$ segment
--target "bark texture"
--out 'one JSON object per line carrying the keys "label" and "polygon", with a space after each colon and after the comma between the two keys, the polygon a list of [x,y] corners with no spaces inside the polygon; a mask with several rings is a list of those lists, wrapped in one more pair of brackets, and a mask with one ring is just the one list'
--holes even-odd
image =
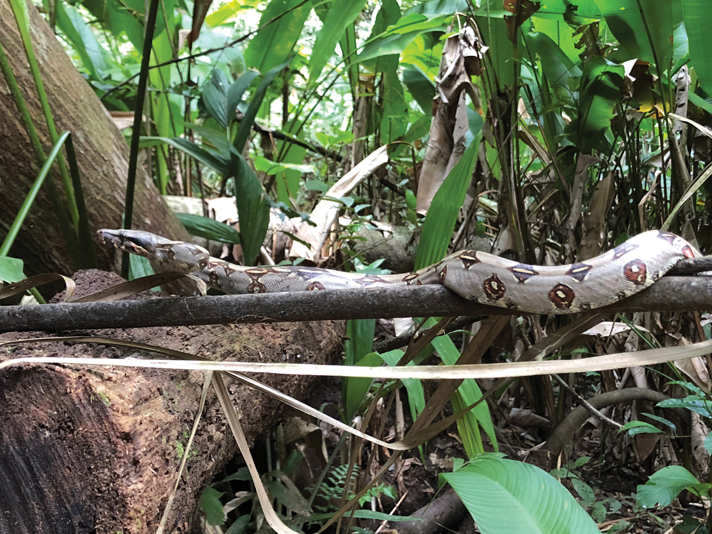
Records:
{"label": "bark texture", "polygon": [[[26,534],[103,532],[154,533],[175,480],[180,460],[180,448],[185,446],[198,405],[203,378],[202,373],[112,368],[83,369],[77,366],[43,366],[16,368],[0,375],[0,533]],[[151,328],[102,331],[101,335],[170,347],[214,359],[282,362],[335,363],[341,352],[343,325],[339,322],[297,324]],[[186,532],[199,492],[236,452],[236,444],[226,424],[217,400],[211,390],[181,485],[173,506],[168,532]],[[279,420],[284,408],[269,397],[226,379],[247,437],[251,441]],[[73,345],[55,342],[2,347],[0,359],[23,355],[53,355],[109,357],[138,356],[135,350],[97,345]],[[268,376],[256,378],[292,396],[303,399],[317,378]],[[92,291],[115,275],[87,270],[78,281],[78,288],[96,280]],[[48,335],[42,331],[26,334],[12,333],[0,335],[0,341]]]}
{"label": "bark texture", "polygon": [[[93,229],[121,227],[128,165],[128,146],[90,87],[78,72],[46,23],[33,6],[28,4],[33,45],[58,132],[70,131],[74,141],[90,223]],[[0,213],[0,241],[4,238],[40,169],[26,131],[4,78],[0,76]],[[46,271],[72,274],[76,267],[72,265],[45,183],[9,255],[25,260],[27,275]],[[8,1],[0,1],[0,43],[10,63],[46,152],[52,147],[15,20]],[[133,226],[178,239],[186,239],[188,235],[167,207],[146,173],[138,170]],[[99,265],[106,270],[111,268],[116,251],[97,246]],[[48,179],[53,179],[58,190],[62,190],[57,168]]]}

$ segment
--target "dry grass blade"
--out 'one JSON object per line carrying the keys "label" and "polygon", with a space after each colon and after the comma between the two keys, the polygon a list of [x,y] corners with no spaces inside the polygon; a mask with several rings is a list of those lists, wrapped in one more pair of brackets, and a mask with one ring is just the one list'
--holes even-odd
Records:
{"label": "dry grass blade", "polygon": [[164,530],[181,478],[187,462],[192,445],[204,408],[208,390],[212,380],[213,372],[209,371],[204,374],[204,382],[198,409],[195,417],[194,422],[179,468],[176,478],[176,481],[165,508],[158,528],[155,534],[162,534]]}
{"label": "dry grass blade", "polygon": [[180,273],[160,273],[151,275],[115,285],[105,290],[94,293],[71,301],[74,303],[103,301],[104,302],[110,302],[122,299],[140,292],[174,281],[187,275]]}
{"label": "dry grass blade", "polygon": [[[458,380],[468,378],[494,378],[536,376],[557,373],[575,373],[619,369],[635,365],[640,366],[683,360],[712,353],[712,340],[681,347],[669,347],[629,353],[618,353],[575,360],[524,362],[445,366],[432,365],[397,367],[370,367],[272,363],[195,361],[173,361],[161,359],[129,360],[97,358],[27,357],[10,359],[0,362],[0,370],[16,365],[46,363],[65,365],[74,364],[96,366],[100,365],[164,369],[229,371],[295,375],[355,377],[398,379],[414,378],[423,379]],[[96,339],[80,338],[93,343],[119,344],[156,352],[186,354],[139,343],[118,341],[107,338]],[[72,341],[72,338],[39,338],[1,342],[0,347],[18,343],[49,341]]]}
{"label": "dry grass blade", "polygon": [[241,453],[251,475],[260,504],[265,517],[270,526],[279,534],[300,534],[285,525],[277,515],[271,504],[270,499],[262,483],[259,472],[251,455],[250,449],[239,422],[239,417],[231,400],[222,378],[219,374],[215,374],[212,378],[213,386],[229,425],[235,438]]}
{"label": "dry grass blade", "polygon": [[59,280],[63,280],[66,288],[65,302],[71,297],[75,290],[76,286],[73,280],[60,274],[52,273],[45,273],[30,277],[22,281],[4,286],[0,291],[0,299],[4,299],[45,284]]}

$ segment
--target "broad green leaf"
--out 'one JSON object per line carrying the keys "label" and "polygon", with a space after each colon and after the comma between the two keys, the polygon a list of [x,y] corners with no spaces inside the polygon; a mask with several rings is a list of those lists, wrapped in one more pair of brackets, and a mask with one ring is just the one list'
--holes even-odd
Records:
{"label": "broad green leaf", "polygon": [[208,487],[202,492],[200,499],[200,505],[202,510],[206,515],[207,522],[211,525],[222,525],[224,522],[226,517],[220,499],[223,493],[216,490],[214,488]]}
{"label": "broad green leaf", "polygon": [[446,255],[449,243],[472,176],[477,158],[481,136],[481,129],[475,135],[475,139],[465,151],[457,164],[453,167],[433,199],[424,223],[420,242],[416,254],[415,268],[420,269],[438,262]]}
{"label": "broad green leaf", "polygon": [[624,425],[618,432],[628,432],[629,436],[634,436],[640,434],[664,434],[664,431],[648,423],[641,421],[637,420],[635,421],[631,421]]}
{"label": "broad green leaf", "polygon": [[[371,378],[359,378],[349,377],[343,379],[345,420],[347,422],[351,422],[357,411],[370,389],[373,379]],[[358,323],[372,323],[353,327],[347,330],[349,336],[353,334],[355,330],[359,330],[359,335],[361,331],[366,335],[371,335],[371,343],[373,338],[373,331],[375,324],[375,320],[351,320],[347,324]],[[361,356],[355,365],[360,366],[376,366],[381,365],[382,361],[378,353],[371,352]]]}
{"label": "broad green leaf", "polygon": [[241,101],[244,93],[258,75],[257,71],[247,71],[238,78],[229,88],[227,92],[227,104],[226,115],[227,123],[230,124],[235,119],[237,106]]}
{"label": "broad green leaf", "polygon": [[222,156],[225,161],[229,158],[229,154],[231,145],[227,135],[227,130],[219,125],[216,121],[208,119],[201,124],[190,123],[185,127],[199,135],[204,149],[212,149]]}
{"label": "broad green leaf", "polygon": [[144,31],[142,23],[144,11],[143,2],[139,9],[135,10],[127,7],[126,3],[118,0],[83,0],[82,5],[92,13],[100,23],[102,23],[115,37],[119,37],[124,33],[137,51],[142,51]]}
{"label": "broad green leaf", "polygon": [[237,151],[241,153],[249,136],[250,131],[261,105],[267,90],[269,86],[280,71],[289,64],[289,59],[285,62],[276,66],[266,73],[262,81],[253,95],[247,110],[244,115],[241,121],[237,132],[233,141],[233,146]]}
{"label": "broad green leaf", "polygon": [[258,256],[266,234],[269,222],[269,204],[266,198],[266,194],[259,180],[252,169],[242,156],[233,150],[231,154],[235,180],[235,194],[240,225],[240,239],[243,249],[243,253],[246,265],[253,265]]}
{"label": "broad green leaf", "polygon": [[[248,67],[254,68],[261,72],[265,72],[282,63],[288,58],[302,31],[305,22],[311,10],[311,2],[304,3],[300,0],[271,0],[263,12],[260,21],[261,28],[251,40],[245,52],[245,59]],[[278,17],[275,22],[269,22]]]}
{"label": "broad green leaf", "polygon": [[183,138],[177,138],[155,137],[145,136],[141,138],[141,147],[152,146],[161,143],[166,143],[186,153],[207,166],[219,173],[226,176],[231,176],[231,171],[230,166],[223,158],[213,155],[195,143]]}
{"label": "broad green leaf", "polygon": [[684,408],[708,418],[712,417],[712,402],[695,396],[689,396],[685,398],[671,398],[660,402],[655,406],[666,408]]}
{"label": "broad green leaf", "polygon": [[251,515],[245,514],[237,518],[230,526],[225,532],[224,534],[242,534],[246,529],[251,519]]}
{"label": "broad green leaf", "polygon": [[689,48],[690,60],[695,69],[700,84],[708,95],[712,95],[712,56],[710,52],[710,21],[712,21],[712,4],[707,0],[682,0],[683,13]]}
{"label": "broad green leaf", "polygon": [[[496,450],[498,449],[496,433],[487,404],[482,402],[457,421],[458,429],[463,441],[463,445],[469,458],[473,458],[477,455],[484,452],[483,445],[479,430],[480,426],[486,432]],[[451,399],[454,411],[458,411],[482,399],[482,393],[476,381],[471,379],[465,379]],[[460,353],[449,335],[439,336],[432,341],[432,344],[445,365],[454,365],[460,357]],[[434,326],[435,321],[431,319],[428,323],[430,327]]]}
{"label": "broad green leaf", "polygon": [[411,94],[416,101],[423,112],[428,115],[432,114],[433,104],[433,98],[435,97],[436,89],[435,85],[423,72],[418,66],[410,65],[403,70],[403,81]]}
{"label": "broad green leaf", "polygon": [[23,271],[24,265],[23,260],[6,256],[0,256],[0,281],[7,283],[14,283],[19,282],[24,279],[24,275]]}
{"label": "broad green leaf", "polygon": [[708,453],[708,454],[712,455],[712,432],[711,432],[706,435],[706,436],[704,440],[704,445],[705,449]]}
{"label": "broad green leaf", "polygon": [[[497,83],[497,90],[504,91],[512,88],[514,81],[514,65],[522,61],[523,50],[528,48],[522,44],[521,35],[529,33],[524,29],[532,25],[528,20],[517,34],[519,40],[515,55],[515,51],[512,41],[508,38],[506,25],[503,19],[492,15],[492,8],[488,10],[481,9],[477,11],[476,20],[482,34],[482,39],[489,47],[487,52],[488,62],[488,71],[490,63],[494,71],[493,74]],[[503,4],[498,1],[499,6]]]}
{"label": "broad green leaf", "polygon": [[[425,406],[424,390],[421,380],[415,379],[402,379],[402,383],[406,390],[408,395],[408,404],[413,422],[417,419],[422,412]],[[396,366],[404,354],[403,350],[398,349],[387,352],[380,355],[381,359],[390,366]],[[411,361],[406,365],[411,366],[416,364]]]}
{"label": "broad green leaf", "polygon": [[579,104],[578,115],[565,129],[566,134],[571,138],[571,142],[583,153],[590,153],[594,150],[607,151],[611,145],[610,128],[611,121],[615,115],[616,105],[620,102],[624,71],[623,66],[611,63],[599,56],[594,56],[585,63],[579,87]]}
{"label": "broad green leaf", "polygon": [[401,65],[405,67],[410,66],[417,67],[430,81],[432,86],[438,73],[442,56],[444,40],[441,40],[437,32],[419,34],[403,51],[400,56]]}
{"label": "broad green leaf", "polygon": [[608,0],[596,0],[597,5],[609,28],[621,46],[616,58],[620,62],[630,59],[637,59],[651,63],[652,68],[657,71],[658,75],[669,69],[672,56],[672,40],[674,26],[681,21],[675,19],[674,1]]}
{"label": "broad green leaf", "polygon": [[379,65],[383,70],[382,87],[383,85],[383,112],[380,131],[382,144],[387,144],[401,138],[406,132],[408,125],[408,107],[406,103],[401,83],[398,77],[398,60],[397,56],[388,56],[381,59]]}
{"label": "broad green leaf", "polygon": [[240,244],[240,239],[239,233],[234,228],[216,220],[197,215],[185,213],[176,213],[176,216],[190,234],[208,239],[231,244]]}
{"label": "broad green leaf", "polygon": [[320,75],[328,60],[334,52],[336,45],[341,39],[348,27],[352,25],[365,6],[367,0],[341,0],[332,3],[325,20],[317,36],[309,62],[309,84],[314,84]]}
{"label": "broad green leaf", "polygon": [[202,98],[204,104],[209,113],[223,128],[227,128],[230,121],[227,115],[227,94],[229,86],[229,82],[225,74],[219,69],[214,69],[211,74],[210,78],[203,87]]}
{"label": "broad green leaf", "polygon": [[537,467],[512,460],[488,458],[475,460],[453,473],[448,473],[441,475],[453,488],[465,505],[483,534],[601,534],[596,525],[566,489],[555,479]]}
{"label": "broad green leaf", "polygon": [[360,62],[386,55],[399,54],[419,35],[426,32],[443,31],[447,30],[446,21],[447,16],[437,16],[432,18],[418,14],[413,14],[402,18],[394,25],[390,26],[383,34],[367,42],[356,61]]}
{"label": "broad green leaf", "polygon": [[651,476],[646,484],[637,486],[637,501],[640,506],[644,508],[652,508],[656,506],[668,506],[685,488],[699,484],[698,480],[685,468],[681,466],[669,466],[659,470]]}
{"label": "broad green leaf", "polygon": [[240,11],[253,8],[259,4],[259,0],[231,0],[223,5],[205,18],[206,24],[212,27],[218,26],[239,13]]}
{"label": "broad green leaf", "polygon": [[289,169],[297,171],[302,174],[311,173],[315,173],[315,169],[313,165],[283,163],[279,163],[271,161],[263,156],[258,155],[253,158],[254,167],[257,171],[265,173],[269,175],[274,175]]}
{"label": "broad green leaf", "polygon": [[417,13],[430,16],[445,15],[453,15],[456,13],[467,13],[471,6],[468,0],[432,0],[417,4],[409,9],[405,14]]}
{"label": "broad green leaf", "polygon": [[103,78],[110,65],[110,60],[107,52],[97,40],[90,27],[79,13],[70,5],[59,2],[56,6],[56,24],[69,40],[81,58],[84,66],[95,79],[99,80]]}
{"label": "broad green leaf", "polygon": [[700,108],[712,116],[712,99],[708,99],[706,100],[700,96],[694,93],[690,92],[688,95],[689,102]]}

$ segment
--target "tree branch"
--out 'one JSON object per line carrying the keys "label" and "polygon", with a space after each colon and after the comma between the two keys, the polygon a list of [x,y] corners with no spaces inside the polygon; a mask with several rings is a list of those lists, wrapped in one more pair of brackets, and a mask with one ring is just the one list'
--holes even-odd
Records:
{"label": "tree branch", "polygon": [[[240,323],[309,321],[336,319],[484,315],[519,315],[518,311],[481,305],[463,299],[441,286],[396,286],[376,290],[349,290],[173,298],[162,298],[111,302],[50,304],[39,306],[14,306],[0,307],[0,331],[62,330]],[[597,311],[702,311],[712,309],[712,277],[665,277],[653,286],[632,297]]]}

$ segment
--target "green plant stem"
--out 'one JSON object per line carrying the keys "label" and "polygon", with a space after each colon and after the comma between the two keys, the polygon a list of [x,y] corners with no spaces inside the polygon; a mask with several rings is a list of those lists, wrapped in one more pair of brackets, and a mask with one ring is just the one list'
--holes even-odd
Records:
{"label": "green plant stem", "polygon": [[[3,48],[0,42],[0,68],[17,108],[39,165],[43,167],[47,159],[38,135],[18,84]],[[74,233],[52,178],[46,184],[48,195],[54,204],[56,215],[69,250],[75,265],[79,265],[78,261],[79,257]]]}
{"label": "green plant stem", "polygon": [[70,136],[69,132],[64,132],[50,154],[27,195],[5,239],[0,247],[0,257],[7,256],[12,245],[41,187],[47,176],[54,161],[60,152],[61,148],[65,141]]}
{"label": "green plant stem", "polygon": [[[134,194],[136,179],[141,123],[149,73],[149,67],[156,20],[160,0],[151,0],[148,16],[146,20],[146,27],[140,72],[135,105],[134,118],[130,151],[125,202],[124,221],[123,228],[130,229],[132,225]],[[129,254],[125,251],[122,256],[121,276],[128,280],[129,264]]]}
{"label": "green plant stem", "polygon": [[[32,75],[37,91],[41,107],[53,145],[58,144],[59,138],[42,80],[37,61],[34,52],[29,31],[29,20],[27,6],[24,0],[10,0],[11,7],[15,16]],[[67,205],[72,223],[75,229],[78,227],[79,217],[71,181],[64,159],[60,156],[58,160],[58,166],[67,202]]]}

